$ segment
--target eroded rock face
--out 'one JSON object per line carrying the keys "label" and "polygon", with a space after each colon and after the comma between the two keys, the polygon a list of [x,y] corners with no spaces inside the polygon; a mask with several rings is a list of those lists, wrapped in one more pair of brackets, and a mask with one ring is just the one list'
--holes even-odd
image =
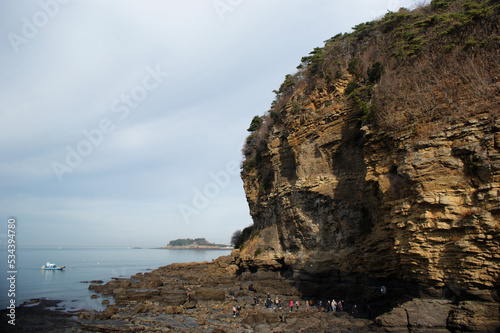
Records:
{"label": "eroded rock face", "polygon": [[[323,278],[330,286],[322,291],[334,294],[348,287],[353,297],[377,297],[377,286],[389,284],[387,291],[398,295],[444,297],[452,299],[475,299],[497,302],[500,271],[500,150],[500,119],[485,116],[446,126],[426,140],[416,139],[412,132],[394,137],[369,126],[362,126],[359,115],[348,101],[340,100],[346,83],[341,81],[330,91],[322,90],[296,99],[304,110],[298,116],[291,113],[270,128],[266,151],[259,170],[243,170],[242,177],[254,224],[260,233],[241,253],[242,261],[249,263],[259,260],[281,264],[302,283],[305,294],[319,287],[313,282]],[[253,258],[256,248],[262,249],[262,254]]]}

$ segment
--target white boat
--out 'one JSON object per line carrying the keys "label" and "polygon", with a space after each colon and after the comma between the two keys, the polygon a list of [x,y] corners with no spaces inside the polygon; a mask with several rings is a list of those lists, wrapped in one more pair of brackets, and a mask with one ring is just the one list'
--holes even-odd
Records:
{"label": "white boat", "polygon": [[53,263],[47,262],[46,265],[42,266],[42,270],[62,270],[67,266],[57,266]]}

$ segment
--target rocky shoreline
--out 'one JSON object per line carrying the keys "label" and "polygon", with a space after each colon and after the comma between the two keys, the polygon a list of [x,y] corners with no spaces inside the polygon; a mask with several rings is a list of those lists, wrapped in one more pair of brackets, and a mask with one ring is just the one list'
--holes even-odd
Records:
{"label": "rocky shoreline", "polygon": [[[498,332],[498,303],[466,301],[456,302],[445,299],[414,299],[395,307],[391,312],[374,304],[369,312],[366,302],[355,304],[352,299],[345,299],[343,313],[319,311],[317,304],[337,297],[329,295],[304,295],[300,290],[299,282],[267,262],[258,268],[244,269],[237,256],[224,256],[209,262],[168,265],[143,274],[139,273],[127,279],[114,279],[105,284],[90,284],[89,289],[96,292],[95,297],[102,295],[113,296],[115,302],[101,312],[85,310],[73,314],[50,310],[56,307],[54,303],[40,302],[38,306],[19,308],[16,330],[11,327],[0,327],[1,332],[22,332],[36,330],[40,332],[227,332],[449,332]],[[281,300],[282,308],[268,308],[263,305],[268,295],[274,302],[277,298]],[[299,307],[290,312],[289,301],[299,301]],[[233,307],[242,307],[237,316],[233,318]],[[354,305],[358,305],[357,318],[353,316]],[[306,302],[310,302],[310,307],[306,310]],[[259,299],[256,305],[256,295]]]}
{"label": "rocky shoreline", "polygon": [[[242,272],[230,255],[210,262],[179,264],[172,264],[144,274],[137,274],[128,279],[113,280],[104,285],[90,285],[88,288],[104,295],[112,295],[115,299],[115,304],[108,306],[104,312],[82,311],[79,315],[79,322],[85,330],[111,331],[204,332],[383,332],[372,321],[366,318],[355,319],[345,310],[343,314],[321,311],[313,304],[306,312],[305,301],[315,304],[321,299],[304,298],[291,280],[282,277],[279,271],[263,269],[252,272]],[[267,308],[264,304],[268,294],[274,302],[277,297],[281,300],[282,308]],[[289,301],[299,301],[299,308],[294,307],[290,313]],[[242,307],[238,315],[233,318],[233,307]],[[365,311],[360,311],[359,316],[366,317]],[[255,296],[259,297],[257,305]]]}
{"label": "rocky shoreline", "polygon": [[14,326],[8,323],[7,310],[0,311],[0,315],[2,319],[0,322],[0,332],[10,333],[11,332],[42,332],[65,333],[69,333],[86,332],[78,322],[78,314],[66,312],[62,308],[58,308],[59,300],[35,299],[16,308]]}

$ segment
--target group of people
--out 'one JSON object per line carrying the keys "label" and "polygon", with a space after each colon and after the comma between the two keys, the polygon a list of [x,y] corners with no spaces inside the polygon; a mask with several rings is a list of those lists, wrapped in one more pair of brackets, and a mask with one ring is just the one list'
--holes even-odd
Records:
{"label": "group of people", "polygon": [[[322,301],[318,301],[316,305],[319,312],[323,311],[328,312],[332,312],[337,313],[341,316],[344,309],[344,301],[342,300],[337,301],[333,299],[332,300]],[[263,304],[265,308],[274,309],[283,309],[283,301],[278,296],[273,300],[268,292]],[[300,307],[300,300],[289,300],[289,311],[298,311]],[[305,301],[305,311],[311,311],[311,301]],[[254,306],[259,305],[260,299],[259,295],[255,295],[253,301],[254,299]],[[358,316],[357,308],[355,304],[352,314],[354,318]]]}
{"label": "group of people", "polygon": [[[315,304],[318,312],[333,312],[334,315],[338,316],[342,316],[345,310],[345,305],[343,300],[337,300],[333,299],[325,301],[320,299],[316,304],[309,300],[305,301],[305,311],[311,311],[311,306],[312,308]],[[284,309],[283,300],[278,297],[278,296],[273,300],[269,292],[263,302],[263,307],[271,309]],[[290,300],[288,304],[290,312],[297,311],[299,311],[301,305],[299,300]],[[357,305],[354,305],[350,312],[353,318],[358,318],[359,316]],[[239,305],[233,305],[233,318],[239,315],[241,308]],[[253,299],[254,303],[254,306],[258,306],[261,302],[259,295],[255,294]],[[372,313],[371,308],[367,305],[367,313],[370,319],[372,318]],[[256,293],[256,291],[251,283],[249,290]]]}
{"label": "group of people", "polygon": [[343,310],[344,312],[344,302],[343,300],[339,300],[338,302],[333,299],[332,300],[328,300],[325,302],[320,300],[317,304],[318,311],[332,312],[336,313],[337,311],[341,317]]}
{"label": "group of people", "polygon": [[239,316],[240,315],[241,307],[240,305],[233,305],[232,312],[233,310],[233,317]]}

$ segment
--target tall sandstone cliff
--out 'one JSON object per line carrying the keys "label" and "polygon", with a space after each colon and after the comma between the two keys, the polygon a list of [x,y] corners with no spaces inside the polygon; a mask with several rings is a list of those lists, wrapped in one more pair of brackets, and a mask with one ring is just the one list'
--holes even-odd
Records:
{"label": "tall sandstone cliff", "polygon": [[[274,178],[268,191],[262,191],[261,178],[244,175],[244,185],[252,216],[261,241],[252,248],[260,247],[264,254],[292,266],[306,269],[330,270],[418,282],[430,288],[464,289],[471,293],[484,296],[496,293],[500,271],[500,223],[498,219],[500,210],[500,119],[481,117],[447,127],[426,141],[415,141],[409,136],[392,137],[369,126],[360,126],[359,113],[347,104],[316,108],[314,113],[287,117],[285,130],[274,129],[269,137],[266,159]],[[324,91],[311,96],[311,104],[332,97]],[[338,93],[343,93],[340,85]]]}
{"label": "tall sandstone cliff", "polygon": [[[357,26],[353,34],[337,37],[302,60],[303,64],[295,76],[289,76],[277,93],[277,101],[248,138],[242,174],[244,186],[254,223],[252,237],[244,244],[239,255],[240,266],[246,269],[259,266],[282,271],[295,281],[304,294],[379,301],[389,298],[401,302],[416,297],[424,297],[491,302],[499,302],[500,274],[500,120],[498,114],[500,89],[498,69],[486,70],[481,75],[483,95],[469,86],[477,84],[459,78],[463,73],[443,70],[462,66],[460,59],[480,58],[462,45],[468,36],[460,36],[461,43],[452,53],[442,53],[442,36],[427,42],[426,54],[394,55],[392,47],[398,40],[398,27],[413,25],[415,35],[421,32],[419,23],[433,15],[463,12],[466,1],[432,1],[432,5],[413,12],[390,13],[380,21]],[[481,50],[481,65],[488,66],[486,58],[498,65],[498,24],[495,45]],[[370,76],[370,69],[378,61],[385,69],[379,77]],[[431,76],[428,71],[434,71],[433,79],[420,81],[423,74]],[[477,6],[487,7],[495,2],[477,1]],[[387,29],[397,15],[404,17]],[[419,105],[418,101],[430,101],[434,104]],[[445,9],[438,6],[443,3],[453,4]],[[455,95],[446,89],[455,85]],[[498,19],[498,4],[493,13]],[[475,27],[470,33],[479,34]]]}

